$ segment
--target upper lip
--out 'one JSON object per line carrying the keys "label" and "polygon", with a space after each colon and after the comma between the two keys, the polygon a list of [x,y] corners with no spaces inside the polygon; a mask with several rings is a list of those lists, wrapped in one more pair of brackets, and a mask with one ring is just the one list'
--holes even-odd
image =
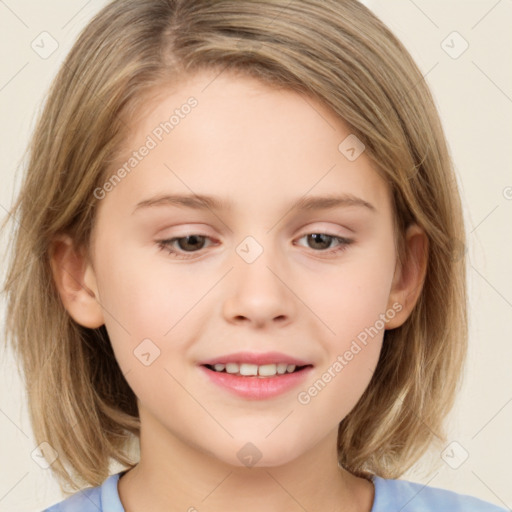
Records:
{"label": "upper lip", "polygon": [[260,365],[284,363],[289,364],[293,364],[297,366],[304,366],[311,365],[312,363],[278,352],[267,352],[263,353],[247,352],[237,352],[216,357],[211,359],[205,360],[200,363],[202,365],[210,365],[230,363],[243,363]]}

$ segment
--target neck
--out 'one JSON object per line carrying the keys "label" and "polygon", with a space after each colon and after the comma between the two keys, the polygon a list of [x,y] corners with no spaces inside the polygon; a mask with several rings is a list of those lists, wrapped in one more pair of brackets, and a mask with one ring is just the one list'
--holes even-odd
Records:
{"label": "neck", "polygon": [[[149,429],[141,428],[139,464],[120,478],[118,488],[120,497],[126,512],[149,510],[153,512],[203,512],[214,511],[233,512],[241,510],[252,512],[264,510],[271,512],[302,512],[306,510],[329,510],[343,512],[370,512],[374,497],[372,482],[355,476],[338,466],[336,451],[337,431],[289,463],[278,466],[266,467],[233,466],[182,442],[167,431],[158,433],[158,426],[152,425]],[[148,422],[140,421],[148,427]]]}

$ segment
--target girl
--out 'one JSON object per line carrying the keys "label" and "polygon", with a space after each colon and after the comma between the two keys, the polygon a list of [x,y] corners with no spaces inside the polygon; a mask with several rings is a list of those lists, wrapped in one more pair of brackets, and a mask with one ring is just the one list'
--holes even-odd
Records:
{"label": "girl", "polygon": [[[55,475],[76,493],[47,511],[320,510],[381,512],[398,511],[497,511],[503,509],[469,496],[397,479],[433,444],[444,449],[443,422],[454,401],[466,351],[467,327],[463,220],[456,183],[439,118],[423,77],[402,45],[370,11],[354,0],[238,1],[116,0],[103,9],[85,29],[58,73],[32,142],[31,157],[20,195],[11,213],[19,220],[8,278],[8,333],[24,367],[35,436]],[[110,462],[118,461],[125,469],[110,476]],[[129,443],[139,441],[140,453],[132,455]]]}

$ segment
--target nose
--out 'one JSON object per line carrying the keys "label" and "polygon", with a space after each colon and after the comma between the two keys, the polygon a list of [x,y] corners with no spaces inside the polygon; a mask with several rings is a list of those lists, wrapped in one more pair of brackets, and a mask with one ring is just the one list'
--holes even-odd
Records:
{"label": "nose", "polygon": [[268,324],[278,323],[283,326],[291,322],[296,312],[296,301],[294,300],[293,285],[290,281],[290,276],[283,265],[277,265],[277,258],[265,249],[262,254],[254,261],[250,263],[241,258],[235,259],[235,267],[229,275],[230,284],[223,305],[223,313],[226,320],[231,323],[243,323],[252,324],[256,327],[264,327]]}

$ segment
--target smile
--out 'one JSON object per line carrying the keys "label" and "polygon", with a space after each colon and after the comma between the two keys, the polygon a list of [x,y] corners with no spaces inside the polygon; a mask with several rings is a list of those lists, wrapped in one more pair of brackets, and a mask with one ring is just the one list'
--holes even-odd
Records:
{"label": "smile", "polygon": [[213,365],[204,365],[212,371],[227,373],[232,375],[247,376],[270,377],[287,373],[293,373],[302,369],[306,366],[299,366],[292,364],[282,363],[261,365],[245,363],[227,363],[225,364],[220,363]]}
{"label": "smile", "polygon": [[[208,382],[214,384],[218,389],[241,398],[252,400],[260,400],[269,399],[283,394],[303,385],[305,380],[310,374],[313,369],[312,365],[301,366],[287,365],[285,373],[278,373],[278,369],[282,371],[284,364],[270,364],[260,365],[229,363],[225,365],[218,363],[218,368],[228,367],[218,371],[211,365],[202,365],[198,367],[206,377]],[[261,375],[260,372],[264,374],[268,372],[268,375]],[[244,375],[243,371],[250,372]]]}

